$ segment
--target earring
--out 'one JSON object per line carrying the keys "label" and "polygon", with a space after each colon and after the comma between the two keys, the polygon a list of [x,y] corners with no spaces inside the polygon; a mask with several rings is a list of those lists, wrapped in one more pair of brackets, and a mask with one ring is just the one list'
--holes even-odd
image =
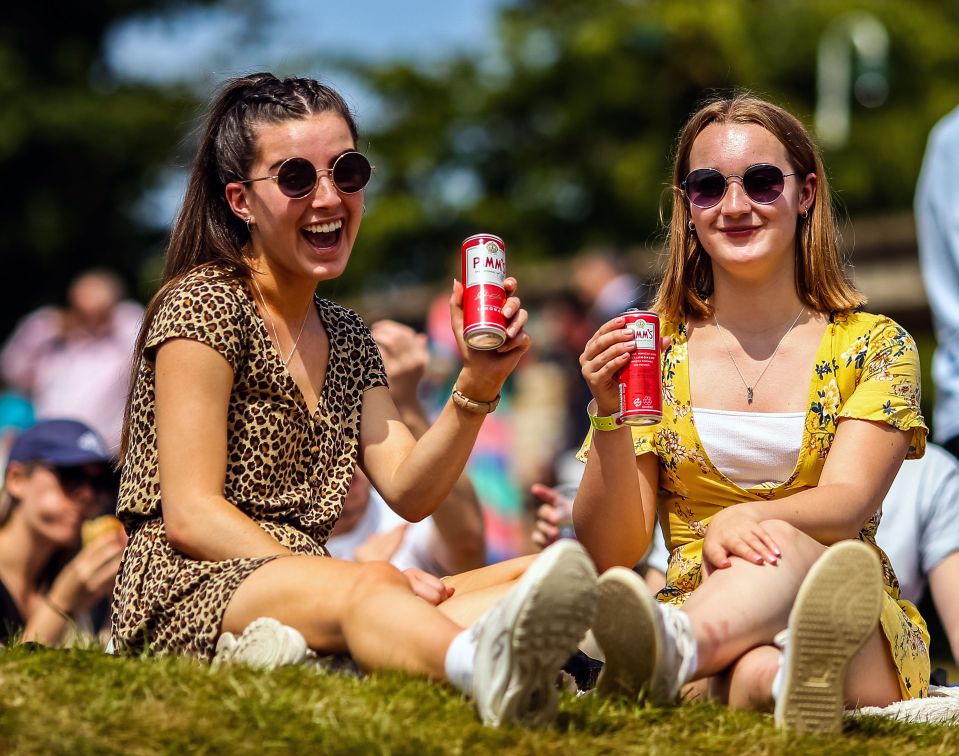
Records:
{"label": "earring", "polygon": [[808,218],[808,212],[809,212],[807,207],[803,207],[800,213],[800,215],[804,220]]}
{"label": "earring", "polygon": [[247,226],[249,232],[252,232],[252,228],[255,224],[255,220],[252,216],[248,216],[243,219]]}
{"label": "earring", "polygon": [[690,220],[687,225],[688,225],[688,229],[691,233],[695,231],[695,226],[694,221]]}

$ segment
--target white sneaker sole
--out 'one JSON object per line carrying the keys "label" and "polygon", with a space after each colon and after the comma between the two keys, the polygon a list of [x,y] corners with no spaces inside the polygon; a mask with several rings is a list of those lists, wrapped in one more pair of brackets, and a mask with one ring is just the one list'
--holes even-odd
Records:
{"label": "white sneaker sole", "polygon": [[880,562],[874,551],[862,542],[849,540],[832,545],[813,565],[802,584],[789,617],[789,656],[774,714],[777,727],[801,733],[833,733],[841,730],[844,702],[843,689],[847,665],[877,627],[884,593]]}
{"label": "white sneaker sole", "polygon": [[270,617],[261,617],[250,623],[238,638],[229,633],[223,633],[217,643],[212,666],[217,667],[227,663],[244,665],[260,669],[271,669],[290,664],[297,664],[306,660],[309,655],[309,649],[303,636],[295,629],[285,625]]}
{"label": "white sneaker sole", "polygon": [[662,644],[661,632],[654,613],[653,598],[644,582],[636,573],[626,567],[612,567],[599,577],[597,585],[598,600],[593,632],[605,656],[605,664],[597,681],[596,690],[603,695],[616,695],[634,698],[648,691],[653,677],[657,652]]}
{"label": "white sneaker sole", "polygon": [[596,572],[591,560],[579,543],[565,539],[550,547],[531,565],[513,590],[520,605],[508,637],[509,651],[504,660],[509,664],[509,675],[505,690],[497,699],[479,709],[484,724],[495,727],[512,722],[534,727],[548,726],[555,719],[558,707],[557,681],[562,667],[576,649],[592,622],[596,604]]}

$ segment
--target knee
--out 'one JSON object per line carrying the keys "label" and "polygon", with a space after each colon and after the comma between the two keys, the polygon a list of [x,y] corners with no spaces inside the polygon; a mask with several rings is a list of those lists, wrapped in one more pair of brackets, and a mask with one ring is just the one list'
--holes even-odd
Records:
{"label": "knee", "polygon": [[384,562],[357,563],[350,596],[355,600],[362,600],[373,593],[379,592],[384,589],[409,588],[409,583],[403,573],[391,564]]}
{"label": "knee", "polygon": [[811,536],[785,521],[774,519],[763,521],[762,526],[770,535],[778,547],[786,563],[801,569],[807,569],[825,552],[825,547]]}
{"label": "knee", "polygon": [[793,525],[783,520],[772,519],[762,521],[762,526],[772,537],[783,553],[792,552],[815,545],[820,549],[825,548],[810,536]]}

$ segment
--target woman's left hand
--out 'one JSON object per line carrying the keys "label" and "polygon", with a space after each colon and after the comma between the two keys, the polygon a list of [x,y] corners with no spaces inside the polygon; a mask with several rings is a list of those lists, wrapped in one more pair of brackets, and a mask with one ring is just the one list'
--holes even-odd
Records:
{"label": "woman's left hand", "polygon": [[482,401],[489,401],[495,398],[506,379],[515,368],[523,354],[529,349],[531,342],[529,335],[524,330],[528,317],[527,311],[521,307],[521,301],[515,294],[518,284],[515,278],[507,277],[504,282],[507,298],[503,306],[503,312],[506,322],[506,342],[495,350],[477,350],[469,347],[463,337],[463,304],[464,288],[461,282],[454,280],[450,302],[451,322],[464,364],[457,387],[470,398]]}
{"label": "woman's left hand", "polygon": [[755,564],[777,564],[782,552],[770,534],[764,529],[759,515],[745,505],[735,505],[719,511],[710,521],[703,545],[703,559],[707,570],[728,568],[731,564],[729,557],[736,556]]}
{"label": "woman's left hand", "polygon": [[429,603],[436,606],[452,596],[455,590],[453,587],[448,586],[439,578],[418,568],[409,568],[403,571],[412,589],[415,594]]}

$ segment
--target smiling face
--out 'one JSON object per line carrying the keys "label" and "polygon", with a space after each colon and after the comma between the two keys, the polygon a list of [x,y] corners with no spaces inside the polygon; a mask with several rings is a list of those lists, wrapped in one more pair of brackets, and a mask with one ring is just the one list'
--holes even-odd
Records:
{"label": "smiling face", "polygon": [[[20,518],[30,532],[59,548],[68,547],[76,543],[83,520],[98,513],[96,490],[90,482],[78,483],[66,491],[54,470],[41,465],[26,466],[12,461],[7,471],[6,485],[11,494],[18,502],[11,516]],[[102,472],[97,466],[91,465],[89,472],[94,477]]]}
{"label": "smiling face", "polygon": [[[724,271],[733,276],[755,278],[793,269],[796,244],[797,225],[801,211],[808,210],[815,198],[816,174],[787,176],[782,195],[770,204],[751,202],[738,178],[730,178],[724,198],[714,207],[704,209],[690,204],[689,209],[699,240],[712,262],[714,275]],[[706,126],[695,138],[690,152],[688,169],[713,168],[728,176],[741,176],[752,165],[763,163],[778,166],[786,175],[797,170],[790,161],[786,148],[772,133],[755,123],[716,123]]]}
{"label": "smiling face", "polygon": [[[266,256],[272,264],[295,276],[307,276],[316,281],[336,278],[344,271],[361,224],[364,193],[342,194],[333,185],[328,172],[320,171],[315,189],[301,199],[292,199],[284,195],[273,180],[243,184],[231,183],[226,186],[227,198],[235,213],[243,219],[251,215],[255,221],[251,235],[254,257]],[[355,147],[349,127],[339,114],[330,111],[302,118],[262,124],[256,128],[256,155],[248,177],[274,176],[284,160],[293,157],[307,158],[316,168],[330,168],[337,157]]]}

